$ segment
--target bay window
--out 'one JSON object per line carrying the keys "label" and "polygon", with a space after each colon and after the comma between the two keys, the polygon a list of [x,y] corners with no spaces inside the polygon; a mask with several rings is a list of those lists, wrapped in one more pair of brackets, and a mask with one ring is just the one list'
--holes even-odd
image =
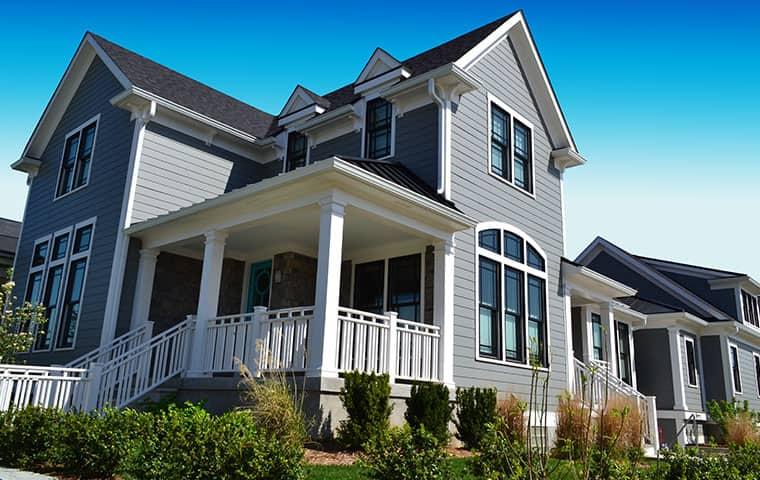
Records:
{"label": "bay window", "polygon": [[[526,236],[507,226],[482,229],[478,231],[477,264],[477,288],[478,310],[477,322],[478,340],[477,357],[484,360],[544,366],[548,365],[547,340],[548,336],[547,313],[547,284],[544,258]],[[531,251],[537,256],[532,263],[526,259],[525,251]]]}

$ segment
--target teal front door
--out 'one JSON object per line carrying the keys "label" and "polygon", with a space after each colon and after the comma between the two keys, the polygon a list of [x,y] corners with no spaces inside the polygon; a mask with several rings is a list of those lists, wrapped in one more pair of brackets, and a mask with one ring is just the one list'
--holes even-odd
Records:
{"label": "teal front door", "polygon": [[248,292],[247,311],[252,312],[254,306],[261,306],[268,307],[269,303],[271,279],[272,260],[251,264]]}

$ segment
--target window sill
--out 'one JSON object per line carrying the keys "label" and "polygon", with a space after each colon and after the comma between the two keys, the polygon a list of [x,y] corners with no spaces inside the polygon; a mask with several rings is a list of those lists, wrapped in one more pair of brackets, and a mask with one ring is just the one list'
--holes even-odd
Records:
{"label": "window sill", "polygon": [[89,179],[88,182],[63,194],[55,196],[53,200],[54,202],[58,200],[66,197],[73,194],[74,193],[82,190],[89,185]]}
{"label": "window sill", "polygon": [[688,385],[686,386],[692,389],[699,390],[699,385],[686,384]]}
{"label": "window sill", "polygon": [[514,182],[506,180],[506,179],[492,172],[489,164],[488,173],[490,176],[520,192],[521,193],[535,200],[536,199],[535,190],[535,181],[534,183],[532,193],[516,185]]}
{"label": "window sill", "polygon": [[[478,354],[475,359],[476,361],[486,363],[503,366],[519,368],[528,370],[532,370],[535,368],[529,364],[512,361],[508,361],[500,360],[494,358],[484,357]],[[551,372],[550,367],[546,366],[538,367],[537,366],[537,370],[543,372]]]}

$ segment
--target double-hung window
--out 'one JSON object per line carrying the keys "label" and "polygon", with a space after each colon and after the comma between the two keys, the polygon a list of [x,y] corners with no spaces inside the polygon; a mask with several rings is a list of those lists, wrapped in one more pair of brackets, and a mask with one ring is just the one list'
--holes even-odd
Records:
{"label": "double-hung window", "polygon": [[399,319],[417,322],[422,322],[422,254],[417,254],[403,256],[357,264],[354,270],[353,304],[355,309],[380,314],[389,311],[397,312]]}
{"label": "double-hung window", "polygon": [[593,359],[600,361],[604,360],[604,355],[603,344],[604,334],[600,315],[595,313],[591,313],[592,339],[592,345]]}
{"label": "double-hung window", "polygon": [[307,137],[303,134],[299,132],[290,132],[288,135],[287,151],[286,156],[286,171],[290,171],[306,165],[308,148],[307,143]]}
{"label": "double-hung window", "polygon": [[64,148],[56,195],[61,196],[86,185],[89,179],[93,153],[95,144],[95,138],[97,127],[97,120],[94,120],[67,136],[64,144]]}
{"label": "double-hung window", "polygon": [[757,393],[760,398],[760,354],[755,353],[754,355],[753,353],[754,362],[756,377]]}
{"label": "double-hung window", "polygon": [[731,344],[729,347],[730,354],[730,358],[734,391],[734,392],[739,394],[742,393],[742,387],[740,370],[739,361],[739,355],[737,346]]}
{"label": "double-hung window", "polygon": [[385,157],[391,155],[392,133],[392,104],[381,98],[376,98],[367,102],[366,107],[365,146],[365,157],[372,159],[376,159]]}
{"label": "double-hung window", "polygon": [[753,326],[760,328],[760,311],[758,298],[743,290],[741,291],[744,317],[744,322]]}
{"label": "double-hung window", "polygon": [[[478,305],[477,325],[478,335],[477,358],[495,361],[548,366],[547,341],[548,336],[546,297],[547,293],[545,259],[526,237],[507,226],[503,228],[486,228],[478,231],[478,287],[477,291]],[[536,257],[530,260],[531,251]]]}
{"label": "double-hung window", "polygon": [[489,137],[490,149],[490,172],[504,181],[524,191],[532,194],[534,189],[533,174],[533,136],[532,129],[526,121],[521,120],[494,101],[490,102],[490,133]]}
{"label": "double-hung window", "polygon": [[695,344],[693,338],[685,338],[685,349],[687,364],[687,375],[688,385],[693,387],[697,387],[697,372],[696,359]]}
{"label": "double-hung window", "polygon": [[33,351],[45,351],[53,349],[65,349],[73,347],[79,320],[86,272],[92,244],[94,221],[90,220],[74,226],[54,233],[35,242],[25,296],[25,300],[45,307],[46,322],[36,329]]}

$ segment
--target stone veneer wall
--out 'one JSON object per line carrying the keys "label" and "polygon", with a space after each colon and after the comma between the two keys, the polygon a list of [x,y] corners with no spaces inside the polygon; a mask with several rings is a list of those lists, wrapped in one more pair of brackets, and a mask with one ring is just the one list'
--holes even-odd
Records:
{"label": "stone veneer wall", "polygon": [[[160,332],[180,322],[189,314],[194,314],[197,309],[202,269],[202,261],[194,258],[162,252],[157,260],[150,310],[149,319],[154,322],[154,332]],[[240,313],[244,271],[244,263],[233,259],[224,259],[219,302],[219,315]]]}
{"label": "stone veneer wall", "polygon": [[[317,259],[293,252],[287,252],[274,255],[272,272],[273,278],[270,299],[270,309],[277,309],[313,305],[315,301],[315,292],[317,265]],[[279,275],[279,282],[275,281]]]}

